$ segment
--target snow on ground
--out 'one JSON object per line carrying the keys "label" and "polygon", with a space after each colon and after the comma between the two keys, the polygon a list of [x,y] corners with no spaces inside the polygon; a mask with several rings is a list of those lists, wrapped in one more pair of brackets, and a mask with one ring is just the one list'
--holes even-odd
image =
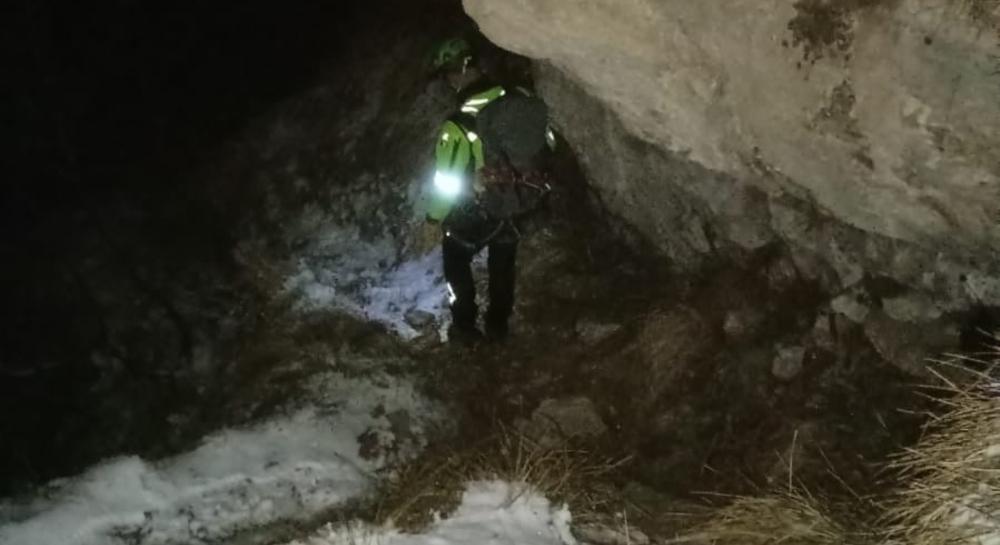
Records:
{"label": "snow on ground", "polygon": [[404,534],[389,528],[366,527],[359,524],[335,526],[329,525],[313,537],[286,545],[576,545],[570,530],[571,515],[565,507],[557,508],[522,484],[512,484],[494,481],[469,483],[460,507],[448,517],[438,521],[421,534]]}
{"label": "snow on ground", "polygon": [[[79,476],[50,483],[34,500],[0,502],[0,545],[146,545],[215,542],[247,529],[282,520],[304,519],[369,492],[380,468],[391,458],[412,455],[426,444],[425,429],[442,416],[440,408],[421,397],[409,381],[376,372],[365,378],[353,378],[332,372],[317,377],[309,386],[313,397],[285,414],[245,429],[224,430],[209,437],[194,451],[153,463],[134,456],[106,461]],[[365,436],[371,439],[364,449],[358,440]]]}
{"label": "snow on ground", "polygon": [[299,256],[295,272],[285,282],[285,290],[296,298],[296,310],[304,312],[322,309],[334,309],[344,311],[358,318],[383,324],[405,339],[413,339],[421,333],[405,319],[407,313],[418,311],[440,318],[446,306],[447,290],[443,277],[440,249],[410,261],[400,261],[397,249],[398,245],[387,239],[367,243],[355,228],[346,228],[330,223],[319,222],[314,225],[317,232]]}
{"label": "snow on ground", "polygon": [[[301,312],[328,309],[342,310],[360,319],[381,323],[404,339],[410,340],[422,334],[406,317],[422,313],[440,326],[446,322],[448,290],[443,275],[442,258],[440,248],[413,259],[400,259],[397,243],[385,238],[367,243],[356,229],[337,225],[320,217],[307,217],[297,231],[308,233],[309,242],[298,258],[294,273],[285,280],[284,287],[296,300],[296,309]],[[481,270],[485,263],[484,255],[480,254],[474,265]]]}
{"label": "snow on ground", "polygon": [[993,491],[983,483],[980,493],[972,494],[952,502],[942,502],[944,507],[951,510],[951,517],[950,524],[958,530],[954,533],[967,537],[964,541],[969,544],[982,545],[1000,545],[1000,517],[996,510],[990,508],[996,503],[989,497]]}

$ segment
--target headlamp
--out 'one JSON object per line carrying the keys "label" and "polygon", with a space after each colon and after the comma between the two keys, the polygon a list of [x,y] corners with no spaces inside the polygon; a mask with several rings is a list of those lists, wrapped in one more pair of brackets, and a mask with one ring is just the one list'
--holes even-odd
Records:
{"label": "headlamp", "polygon": [[462,179],[458,175],[440,171],[436,171],[434,178],[434,185],[439,193],[446,197],[456,197],[462,192]]}

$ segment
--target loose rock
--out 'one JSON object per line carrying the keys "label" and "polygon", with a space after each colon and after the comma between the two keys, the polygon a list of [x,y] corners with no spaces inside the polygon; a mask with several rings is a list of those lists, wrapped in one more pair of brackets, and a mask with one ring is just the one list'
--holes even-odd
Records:
{"label": "loose rock", "polygon": [[415,329],[422,330],[431,325],[434,321],[435,317],[432,313],[414,308],[407,311],[404,316],[406,323]]}
{"label": "loose rock", "polygon": [[723,329],[725,333],[730,339],[738,341],[747,339],[757,332],[763,322],[765,317],[763,313],[759,311],[751,309],[729,311],[726,315],[723,324]]}
{"label": "loose rock", "polygon": [[773,290],[780,291],[784,291],[795,286],[799,281],[799,273],[793,260],[787,257],[782,257],[773,261],[768,267],[766,273],[768,283]]}
{"label": "loose rock", "polygon": [[772,363],[772,374],[780,380],[789,381],[797,377],[803,371],[803,362],[805,354],[805,350],[803,347],[796,346],[792,347],[782,347],[778,349],[778,353]]}
{"label": "loose rock", "polygon": [[837,314],[821,313],[816,318],[814,325],[810,334],[813,345],[818,348],[829,351],[833,351],[836,347],[838,330],[837,329]]}
{"label": "loose rock", "polygon": [[830,305],[832,310],[845,316],[852,321],[856,323],[864,323],[870,311],[869,307],[859,302],[856,293],[852,293],[842,294],[831,301]]}
{"label": "loose rock", "polygon": [[521,432],[542,445],[553,447],[564,443],[567,439],[599,437],[607,432],[607,427],[592,401],[584,396],[560,399],[547,399],[534,411],[530,420],[522,420],[517,426]]}
{"label": "loose rock", "polygon": [[959,343],[959,335],[954,327],[940,321],[929,322],[918,324],[898,321],[893,319],[884,312],[879,311],[871,314],[864,325],[865,334],[880,355],[895,366],[907,373],[918,376],[926,376],[928,359],[957,347]]}
{"label": "loose rock", "polygon": [[581,320],[576,323],[575,330],[578,336],[587,344],[596,344],[608,338],[621,330],[622,326],[620,324],[608,323],[603,323],[585,320]]}
{"label": "loose rock", "polygon": [[906,296],[887,298],[882,301],[882,308],[888,316],[896,320],[908,322],[924,322],[938,319],[943,315],[942,309],[927,297],[917,294],[912,294]]}

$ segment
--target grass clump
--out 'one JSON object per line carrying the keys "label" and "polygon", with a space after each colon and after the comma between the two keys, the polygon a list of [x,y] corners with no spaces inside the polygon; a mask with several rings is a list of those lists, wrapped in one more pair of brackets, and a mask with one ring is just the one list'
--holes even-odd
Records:
{"label": "grass clump", "polygon": [[[1000,381],[997,377],[1000,349],[992,348],[988,353],[975,357],[951,356],[930,368],[939,385],[924,388],[926,396],[941,408],[926,413],[928,420],[919,441],[880,464],[893,487],[875,496],[863,497],[850,490],[842,497],[816,497],[795,480],[792,460],[788,464],[788,484],[784,490],[748,496],[721,496],[729,501],[692,526],[692,530],[666,543],[694,543],[708,545],[835,545],[976,545],[1000,543]],[[995,342],[994,335],[984,334]]]}
{"label": "grass clump", "polygon": [[[997,358],[994,354],[992,363],[957,357],[939,364],[933,371],[943,386],[934,387],[930,396],[942,409],[930,415],[922,439],[893,457],[885,465],[886,472],[896,484],[891,491],[875,498],[849,497],[840,499],[814,496],[800,486],[794,486],[790,474],[787,490],[763,495],[734,497],[686,535],[667,542],[724,545],[757,545],[776,544],[801,545],[946,545],[1000,543],[1000,382],[993,376]],[[991,368],[987,371],[972,371],[969,367]]]}
{"label": "grass clump", "polygon": [[889,523],[889,535],[895,541],[915,545],[933,545],[949,543],[1000,542],[1000,383],[988,373],[977,374],[969,385],[962,385],[939,374],[945,385],[935,397],[943,407],[940,414],[932,416],[924,436],[915,446],[904,451],[893,460],[890,467],[897,472],[902,486],[889,500],[886,518]]}
{"label": "grass clump", "polygon": [[500,480],[521,486],[520,493],[538,493],[555,502],[563,502],[570,506],[576,520],[586,520],[588,516],[613,512],[618,501],[610,480],[612,473],[625,462],[599,458],[589,451],[566,448],[547,448],[518,433],[503,429],[495,435],[469,448],[458,450],[431,450],[401,470],[383,491],[375,520],[380,524],[388,524],[406,531],[416,531],[426,527],[435,517],[452,512],[459,504],[467,483],[477,481]]}
{"label": "grass clump", "polygon": [[846,519],[830,511],[829,504],[811,495],[803,489],[798,488],[757,497],[749,496],[734,497],[731,503],[717,511],[706,521],[684,536],[668,542],[725,545],[762,545],[775,544],[798,545],[843,545],[872,543],[871,532],[861,532],[847,525]]}

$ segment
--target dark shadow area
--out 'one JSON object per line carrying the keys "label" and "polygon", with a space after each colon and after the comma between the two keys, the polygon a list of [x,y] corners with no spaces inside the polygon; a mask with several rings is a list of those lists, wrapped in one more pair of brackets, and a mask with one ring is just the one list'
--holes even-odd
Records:
{"label": "dark shadow area", "polygon": [[[388,44],[401,32],[437,32],[451,24],[467,25],[458,2],[450,0],[355,2],[169,2],[22,0],[5,9],[5,44],[13,54],[0,107],[11,159],[0,194],[0,283],[4,305],[0,348],[0,492],[76,471],[97,459],[120,452],[161,455],[198,436],[210,422],[207,401],[222,388],[213,376],[191,370],[223,358],[257,316],[255,297],[232,254],[241,229],[255,220],[251,211],[240,207],[242,195],[252,191],[253,179],[212,181],[198,175],[245,126],[286,98],[317,84],[350,86],[336,77],[340,66],[386,53],[355,46],[361,36],[383,35]],[[185,423],[170,420],[176,406],[200,407]],[[399,63],[425,63],[421,51]]]}
{"label": "dark shadow area", "polygon": [[964,321],[960,334],[960,345],[963,353],[976,357],[986,358],[996,353],[997,341],[996,336],[1000,329],[1000,308],[980,305],[970,310]]}

